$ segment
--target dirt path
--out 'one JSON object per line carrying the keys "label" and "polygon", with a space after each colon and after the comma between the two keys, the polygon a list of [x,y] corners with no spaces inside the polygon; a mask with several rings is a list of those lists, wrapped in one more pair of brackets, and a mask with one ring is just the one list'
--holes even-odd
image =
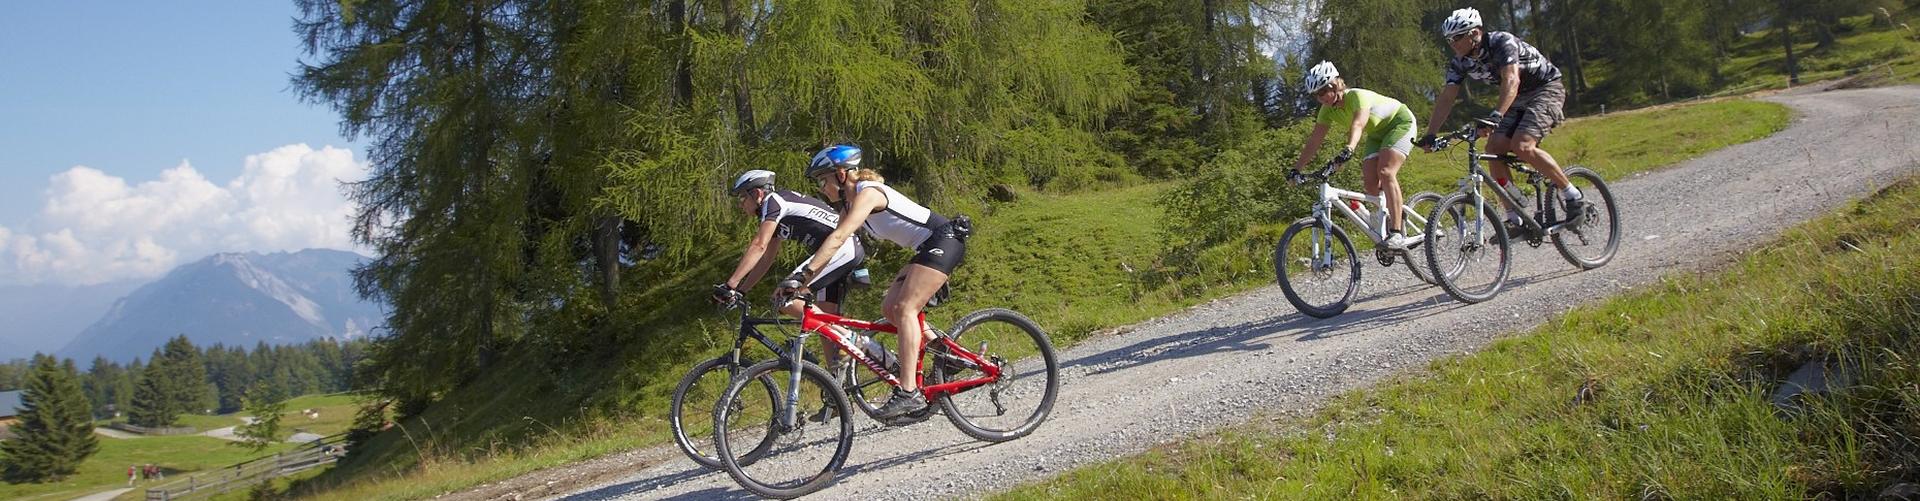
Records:
{"label": "dirt path", "polygon": [[[1491,302],[1463,307],[1436,288],[1417,286],[1404,270],[1367,265],[1361,299],[1344,315],[1320,321],[1296,313],[1275,287],[1217,301],[1081,344],[1063,352],[1063,391],[1050,421],[1031,437],[991,446],[969,440],[940,419],[905,428],[862,431],[839,481],[812,499],[920,499],[975,496],[1248,420],[1258,413],[1299,414],[1314,411],[1326,398],[1373,383],[1443,355],[1476,350],[1502,334],[1537,325],[1555,312],[1657,281],[1663,274],[1690,272],[1722,263],[1784,230],[1920,169],[1920,87],[1900,87],[1773,96],[1801,113],[1789,129],[1768,139],[1723,150],[1669,169],[1611,181],[1626,232],[1618,256],[1605,268],[1578,273],[1550,249],[1517,248],[1510,289]],[[478,488],[454,497],[527,499],[562,494],[569,500],[634,499],[720,499],[749,497],[724,474],[701,470],[669,447],[633,451]],[[588,487],[556,493],[565,485]]]}
{"label": "dirt path", "polygon": [[123,493],[133,490],[133,488],[120,488],[111,490],[104,491],[80,497],[73,498],[71,501],[108,501],[113,499]]}

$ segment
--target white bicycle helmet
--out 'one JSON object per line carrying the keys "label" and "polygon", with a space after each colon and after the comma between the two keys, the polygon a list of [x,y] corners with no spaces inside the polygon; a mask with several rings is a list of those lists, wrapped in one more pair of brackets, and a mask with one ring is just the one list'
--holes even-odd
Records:
{"label": "white bicycle helmet", "polygon": [[1474,28],[1482,27],[1482,17],[1476,9],[1468,7],[1456,10],[1442,23],[1440,31],[1444,38],[1449,38]]}
{"label": "white bicycle helmet", "polygon": [[737,196],[748,190],[757,188],[770,189],[773,185],[774,173],[770,171],[757,169],[748,171],[740,175],[732,185],[729,191],[730,195]]}
{"label": "white bicycle helmet", "polygon": [[1304,91],[1310,94],[1317,92],[1324,88],[1341,75],[1332,63],[1328,61],[1321,61],[1306,72],[1303,85]]}

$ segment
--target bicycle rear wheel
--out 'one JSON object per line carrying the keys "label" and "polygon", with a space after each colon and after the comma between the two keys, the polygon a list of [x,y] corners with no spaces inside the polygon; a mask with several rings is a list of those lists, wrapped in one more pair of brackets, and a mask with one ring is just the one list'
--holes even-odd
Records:
{"label": "bicycle rear wheel", "polygon": [[1275,250],[1274,263],[1277,280],[1288,300],[1302,313],[1318,318],[1325,318],[1337,315],[1347,309],[1357,290],[1361,274],[1360,262],[1356,257],[1352,243],[1338,225],[1328,225],[1323,229],[1321,223],[1313,218],[1304,218],[1295,222],[1285,230]]}
{"label": "bicycle rear wheel", "polygon": [[[850,415],[851,409],[837,381],[822,368],[804,361],[796,368],[790,359],[776,359],[749,367],[733,380],[714,411],[714,448],[728,474],[743,487],[762,497],[789,499],[818,491],[831,483],[849,454],[854,432]],[[742,461],[736,450],[747,447],[764,432],[761,425],[771,429],[776,436],[776,444],[755,462]],[[756,407],[751,399],[734,404],[743,394],[759,391],[752,389],[762,377],[774,383],[780,396],[769,405]],[[823,422],[808,420],[823,405],[834,410]],[[751,425],[744,429],[736,428],[737,423]]]}
{"label": "bicycle rear wheel", "polygon": [[1619,245],[1620,227],[1616,204],[1603,179],[1596,173],[1587,168],[1575,166],[1565,171],[1570,183],[1582,192],[1584,212],[1578,222],[1553,234],[1551,238],[1556,248],[1567,261],[1582,269],[1593,269],[1607,264],[1616,252]]}
{"label": "bicycle rear wheel", "polygon": [[[1402,215],[1403,222],[1402,229],[1405,234],[1412,237],[1424,236],[1428,224],[1415,220],[1414,215],[1418,215],[1423,218],[1443,199],[1438,193],[1422,191],[1406,199]],[[1424,259],[1415,259],[1423,251],[1419,249],[1409,249],[1404,260],[1406,267],[1415,277],[1430,285],[1438,285]]]}
{"label": "bicycle rear wheel", "polygon": [[1448,293],[1462,302],[1475,303],[1490,299],[1500,292],[1509,273],[1510,257],[1506,231],[1499,218],[1488,213],[1498,211],[1498,204],[1487,201],[1476,203],[1476,197],[1466,193],[1456,193],[1440,202],[1429,217],[1429,229],[1425,237],[1426,256],[1431,274]]}
{"label": "bicycle rear wheel", "polygon": [[[943,412],[960,431],[981,441],[1000,442],[1016,439],[1032,433],[1048,416],[1059,391],[1058,361],[1047,335],[1031,319],[1011,310],[995,308],[977,311],[962,317],[951,329],[950,340],[963,347],[974,346],[975,354],[999,366],[1002,371],[998,380],[938,399]],[[984,373],[971,363],[942,349],[929,349],[928,362],[932,364],[932,384],[985,377]],[[931,347],[945,347],[936,341]]]}
{"label": "bicycle rear wheel", "polygon": [[[679,381],[672,396],[670,422],[677,446],[692,460],[705,468],[722,469],[723,464],[711,447],[711,438],[705,436],[712,432],[712,411],[738,371],[732,363],[731,355],[724,355],[697,365]],[[761,378],[749,390],[744,390],[736,404],[744,405],[750,400],[760,407],[768,407],[777,399],[777,390],[771,381]],[[746,449],[741,456],[743,462],[750,463],[765,453],[776,437],[771,427],[767,427],[758,444]],[[752,361],[742,358],[741,366],[753,365]],[[745,431],[748,427],[743,424],[734,428]],[[700,436],[707,439],[695,441],[694,436]],[[748,440],[743,435],[735,441]]]}

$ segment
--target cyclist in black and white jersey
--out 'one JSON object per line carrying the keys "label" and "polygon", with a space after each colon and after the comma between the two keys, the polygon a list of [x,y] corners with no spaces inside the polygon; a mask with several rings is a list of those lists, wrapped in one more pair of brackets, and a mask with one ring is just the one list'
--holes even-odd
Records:
{"label": "cyclist in black and white jersey", "polygon": [[[1454,55],[1447,66],[1445,85],[1439,94],[1426,134],[1417,144],[1431,152],[1437,132],[1446,121],[1465,81],[1469,79],[1499,86],[1499,100],[1485,120],[1498,124],[1489,136],[1486,152],[1502,156],[1510,152],[1537,169],[1559,190],[1568,208],[1563,214],[1579,214],[1582,195],[1569,181],[1554,157],[1537,145],[1556,126],[1564,120],[1565,89],[1561,81],[1561,72],[1535,48],[1510,33],[1484,30],[1478,10],[1464,8],[1454,11],[1440,29]],[[1489,161],[1496,184],[1511,190],[1511,173],[1504,161]],[[1520,217],[1516,208],[1507,207],[1508,235],[1517,235]]]}
{"label": "cyclist in black and white jersey", "polygon": [[876,414],[881,420],[924,409],[928,405],[919,391],[917,377],[920,347],[923,337],[918,319],[920,313],[964,259],[966,237],[969,231],[963,218],[950,220],[915,202],[886,184],[876,171],[860,168],[862,151],[853,145],[835,145],[822,150],[814,156],[807,169],[807,175],[817,180],[825,197],[842,208],[839,225],[815,253],[812,259],[793,279],[803,283],[823,272],[831,262],[831,254],[851,240],[855,231],[864,227],[871,235],[917,251],[909,264],[896,274],[883,299],[883,316],[898,329],[898,352],[900,384]]}
{"label": "cyclist in black and white jersey", "polygon": [[[825,202],[790,191],[775,189],[773,182],[775,173],[765,170],[751,170],[739,176],[730,189],[730,194],[739,198],[739,209],[759,219],[757,231],[728,281],[715,286],[715,300],[724,302],[739,298],[741,289],[749,289],[765,275],[778,253],[782,241],[796,241],[811,251],[817,251],[839,223],[839,215]],[[829,313],[838,313],[848,289],[855,280],[854,273],[862,267],[866,254],[856,238],[850,245],[840,246],[831,253],[824,267],[805,284],[819,292],[817,306]],[[801,316],[802,302],[795,300],[783,306],[782,312],[797,318]],[[825,350],[829,365],[837,358],[837,351]],[[807,269],[804,261],[794,272]]]}

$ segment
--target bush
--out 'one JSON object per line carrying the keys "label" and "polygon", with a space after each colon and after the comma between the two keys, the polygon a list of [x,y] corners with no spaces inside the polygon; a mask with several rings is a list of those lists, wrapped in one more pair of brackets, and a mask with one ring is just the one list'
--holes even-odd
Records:
{"label": "bush", "polygon": [[[1169,193],[1162,203],[1168,209],[1164,235],[1171,253],[1190,254],[1237,239],[1257,224],[1268,224],[1291,220],[1307,213],[1314,194],[1307,189],[1288,186],[1285,176],[1312,125],[1308,123],[1285,128],[1264,130],[1249,140],[1216,156],[1213,160],[1190,172],[1184,184]],[[1341,178],[1357,178],[1357,169],[1343,169]]]}
{"label": "bush", "polygon": [[[1215,285],[1244,283],[1270,278],[1269,253],[1284,225],[1308,214],[1317,194],[1312,186],[1292,187],[1284,179],[1313,125],[1304,123],[1285,128],[1264,130],[1189,173],[1187,181],[1167,194],[1161,203],[1168,210],[1162,233],[1166,248],[1157,273],[1167,275],[1150,279],[1150,283],[1178,283],[1183,295],[1196,293]],[[1357,162],[1351,162],[1335,176],[1335,185],[1358,189],[1360,176]],[[1316,169],[1339,148],[1323,146],[1320,157],[1307,170]]]}

